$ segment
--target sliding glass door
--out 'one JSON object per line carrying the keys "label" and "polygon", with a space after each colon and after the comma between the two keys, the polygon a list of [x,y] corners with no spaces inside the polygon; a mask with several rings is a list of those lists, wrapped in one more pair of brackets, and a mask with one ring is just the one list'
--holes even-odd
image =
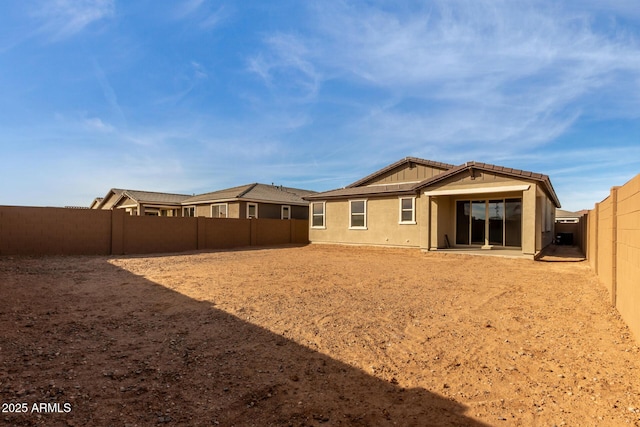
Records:
{"label": "sliding glass door", "polygon": [[486,203],[483,199],[482,201],[472,201],[471,230],[471,244],[485,245],[485,235]]}
{"label": "sliding glass door", "polygon": [[456,245],[485,245],[521,247],[521,212],[522,202],[520,198],[510,199],[474,200],[456,200]]}
{"label": "sliding glass door", "polygon": [[490,200],[488,203],[488,211],[489,245],[504,245],[504,200]]}

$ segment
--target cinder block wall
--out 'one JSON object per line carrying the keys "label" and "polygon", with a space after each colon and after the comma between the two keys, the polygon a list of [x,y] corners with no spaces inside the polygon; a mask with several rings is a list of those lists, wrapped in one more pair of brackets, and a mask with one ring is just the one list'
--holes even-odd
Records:
{"label": "cinder block wall", "polygon": [[587,256],[590,264],[611,295],[612,304],[616,307],[629,326],[637,341],[640,342],[640,174],[621,187],[612,187],[610,196],[589,212],[588,217]]}
{"label": "cinder block wall", "polygon": [[111,211],[57,208],[0,206],[0,255],[107,255],[111,253]]}
{"label": "cinder block wall", "polygon": [[166,217],[144,216],[130,216],[126,215],[124,223],[124,254],[143,254],[190,251],[198,250],[198,219],[193,217]]}
{"label": "cinder block wall", "polygon": [[225,219],[213,218],[201,218],[205,220],[205,236],[204,249],[222,249],[247,246],[251,245],[251,219],[241,219],[229,218]]}
{"label": "cinder block wall", "polygon": [[143,254],[177,252],[207,249],[219,249],[252,246],[269,246],[293,243],[308,244],[308,220],[302,220],[191,218],[185,217],[128,216],[121,210],[102,210],[0,206],[0,255],[100,255]]}
{"label": "cinder block wall", "polygon": [[617,236],[616,241],[617,245],[616,262],[616,306],[622,316],[627,322],[637,338],[640,342],[640,174],[631,181],[618,189],[617,200]]}
{"label": "cinder block wall", "polygon": [[599,204],[598,219],[597,242],[599,255],[597,259],[597,271],[601,281],[612,296],[613,276],[613,231],[612,227],[613,215],[613,207],[612,198],[608,197]]}

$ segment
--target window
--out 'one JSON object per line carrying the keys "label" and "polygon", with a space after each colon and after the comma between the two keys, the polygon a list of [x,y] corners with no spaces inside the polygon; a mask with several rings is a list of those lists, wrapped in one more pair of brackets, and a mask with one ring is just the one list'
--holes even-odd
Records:
{"label": "window", "polygon": [[404,198],[400,198],[400,219],[399,224],[415,224],[415,197],[406,197]]}
{"label": "window", "polygon": [[184,207],[183,210],[183,216],[186,217],[195,217],[195,206],[191,206],[189,207]]}
{"label": "window", "polygon": [[281,219],[286,220],[292,219],[291,218],[291,207],[287,205],[283,205],[282,207],[281,205]]}
{"label": "window", "polygon": [[258,205],[255,203],[248,203],[247,206],[247,218],[258,218]]}
{"label": "window", "polygon": [[325,202],[315,202],[311,204],[312,215],[312,219],[311,228],[325,228]]}
{"label": "window", "polygon": [[215,204],[211,205],[211,217],[214,218],[227,218],[228,216],[228,206],[225,202],[220,204]]}
{"label": "window", "polygon": [[350,200],[350,229],[366,229],[367,225],[366,216],[366,200]]}

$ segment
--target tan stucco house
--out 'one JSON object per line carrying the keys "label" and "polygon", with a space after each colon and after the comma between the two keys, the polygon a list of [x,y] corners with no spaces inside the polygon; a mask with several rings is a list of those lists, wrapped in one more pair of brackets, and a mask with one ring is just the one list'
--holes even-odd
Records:
{"label": "tan stucco house", "polygon": [[97,198],[91,203],[90,208],[95,209],[124,209],[129,215],[203,217],[226,218],[260,218],[283,219],[308,219],[308,201],[304,200],[303,196],[315,194],[315,191],[257,183],[253,183],[198,195],[190,195],[131,190],[113,188],[102,198]]}
{"label": "tan stucco house", "polygon": [[92,203],[91,208],[96,209],[124,209],[129,215],[174,216],[181,216],[182,208],[181,202],[193,196],[189,195],[144,191],[112,188],[100,201],[96,203],[97,199]]}
{"label": "tan stucco house", "polygon": [[458,166],[411,157],[407,157],[373,173],[343,188],[311,195],[305,197],[309,202],[310,233],[309,238],[312,243],[329,243],[410,247],[434,250],[451,248],[466,249],[493,249],[510,248],[532,258],[553,241],[554,213],[560,204],[548,176],[541,174],[476,162],[468,162]]}
{"label": "tan stucco house", "polygon": [[260,218],[283,219],[308,219],[308,202],[301,197],[316,193],[312,191],[281,186],[255,183],[239,186],[194,196],[182,201],[182,216],[199,216],[225,218]]}

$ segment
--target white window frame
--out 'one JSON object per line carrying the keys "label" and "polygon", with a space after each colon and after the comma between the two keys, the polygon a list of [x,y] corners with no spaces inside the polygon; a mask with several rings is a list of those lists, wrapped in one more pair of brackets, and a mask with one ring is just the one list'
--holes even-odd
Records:
{"label": "white window frame", "polygon": [[[289,205],[282,205],[281,208],[281,219],[286,220],[284,219],[288,220],[291,219],[291,206]],[[287,210],[288,214],[286,218],[285,217],[285,207]]]}
{"label": "white window frame", "polygon": [[[196,213],[196,207],[194,206],[187,206],[183,207],[183,213],[182,211],[183,217],[195,217]],[[188,215],[187,213],[191,210],[193,211],[193,215]]]}
{"label": "white window frame", "polygon": [[[246,208],[246,218],[258,218],[258,204],[256,203],[247,203]],[[250,207],[253,206],[255,207],[255,216],[251,217],[249,213],[250,211]]]}
{"label": "white window frame", "polygon": [[[349,225],[349,229],[356,230],[366,230],[368,226],[367,215],[367,199],[353,199],[349,201],[349,216],[348,221]],[[352,207],[354,202],[364,202],[364,213],[358,213],[355,215],[363,215],[364,219],[364,226],[353,226],[352,223],[353,216]]]}
{"label": "white window frame", "polygon": [[[228,203],[216,203],[211,205],[211,217],[214,218],[228,218]],[[224,206],[225,208],[225,215],[224,217],[216,216],[213,215],[213,211],[214,207],[221,207],[219,206]]]}
{"label": "white window frame", "polygon": [[[311,202],[310,205],[311,228],[316,229],[326,229],[326,203],[327,202],[324,201],[320,202]],[[315,204],[319,204],[322,205],[322,213],[320,214],[314,214],[314,208],[313,210]],[[318,217],[322,218],[322,225],[317,226],[319,225],[314,226],[314,217]]]}
{"label": "white window frame", "polygon": [[[403,196],[399,196],[399,224],[416,224],[416,197],[414,196],[409,197]],[[402,201],[409,198],[412,202],[411,213],[411,220],[403,220],[403,212],[409,211],[403,209],[403,205]]]}

